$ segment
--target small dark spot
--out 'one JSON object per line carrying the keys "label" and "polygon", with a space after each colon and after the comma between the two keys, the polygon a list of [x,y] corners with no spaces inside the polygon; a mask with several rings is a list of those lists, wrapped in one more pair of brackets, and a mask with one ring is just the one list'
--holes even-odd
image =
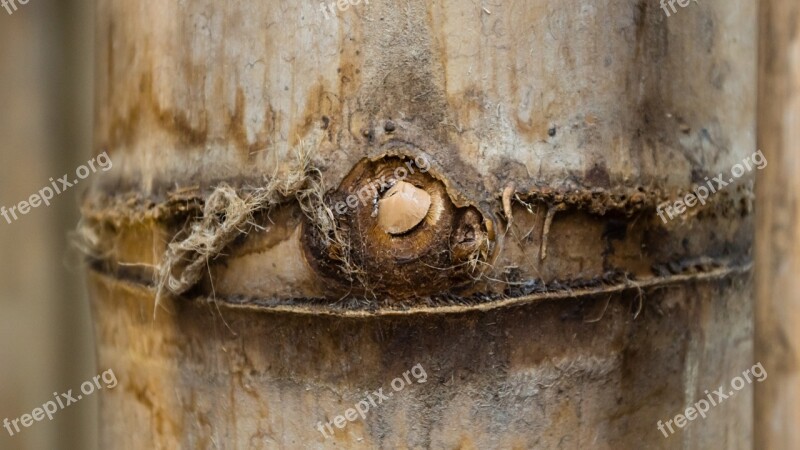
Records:
{"label": "small dark spot", "polygon": [[396,126],[394,122],[390,120],[384,124],[384,129],[387,133],[391,133],[395,131],[396,130]]}
{"label": "small dark spot", "polygon": [[548,134],[550,137],[554,137],[556,134],[557,130],[555,126],[552,126],[552,127],[548,129]]}
{"label": "small dark spot", "polygon": [[705,172],[699,167],[693,167],[691,173],[691,178],[693,183],[699,183],[703,180],[705,176]]}
{"label": "small dark spot", "polygon": [[626,236],[628,226],[627,221],[623,220],[615,219],[610,219],[606,224],[603,234],[603,238],[610,240],[624,240]]}
{"label": "small dark spot", "polygon": [[327,129],[330,123],[330,118],[327,116],[322,116],[321,121],[322,119],[322,130]]}
{"label": "small dark spot", "polygon": [[372,141],[374,138],[374,134],[372,130],[366,128],[361,130],[362,135],[370,141]]}
{"label": "small dark spot", "polygon": [[599,164],[595,164],[586,174],[585,178],[587,182],[591,183],[592,186],[599,187],[608,187],[610,184],[610,178],[607,169]]}

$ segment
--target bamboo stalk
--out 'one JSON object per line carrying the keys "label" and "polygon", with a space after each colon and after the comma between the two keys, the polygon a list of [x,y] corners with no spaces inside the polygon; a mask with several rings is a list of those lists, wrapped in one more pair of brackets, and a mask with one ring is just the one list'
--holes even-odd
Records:
{"label": "bamboo stalk", "polygon": [[795,23],[800,19],[800,5],[795,1],[765,0],[760,2],[758,144],[770,162],[759,181],[757,192],[757,232],[756,236],[757,296],[755,312],[756,339],[755,358],[762,362],[769,374],[769,382],[758,385],[755,400],[755,448],[791,449],[800,447],[800,368],[797,363],[800,352],[800,334],[796,330],[800,319],[800,234],[797,212],[800,207],[800,160],[797,147],[800,139],[800,68],[797,49],[800,42]]}

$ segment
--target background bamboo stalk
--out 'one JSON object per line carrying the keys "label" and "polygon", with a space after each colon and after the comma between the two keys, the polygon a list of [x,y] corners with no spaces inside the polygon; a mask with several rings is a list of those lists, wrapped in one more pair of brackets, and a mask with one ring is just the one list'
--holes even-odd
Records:
{"label": "background bamboo stalk", "polygon": [[[0,7],[0,205],[7,207],[27,198],[49,183],[47,178],[70,171],[86,160],[92,140],[92,82],[94,41],[94,2],[81,0],[41,0],[20,4],[12,16]],[[95,373],[92,327],[79,254],[70,250],[69,235],[78,219],[79,188],[56,197],[47,208],[41,207],[11,224],[0,218],[0,399],[0,419],[18,417],[39,405],[56,390],[73,388]],[[50,421],[41,422],[11,437],[4,428],[0,434],[0,448],[27,449],[58,448],[97,449],[97,402],[88,399],[60,412]]]}
{"label": "background bamboo stalk", "polygon": [[800,207],[800,83],[800,36],[797,25],[800,20],[800,2],[789,0],[762,0],[760,4],[759,23],[760,28],[758,97],[758,144],[769,160],[769,165],[761,175],[757,188],[757,223],[756,244],[757,282],[755,358],[762,362],[769,374],[769,382],[757,385],[755,401],[755,448],[784,449],[800,448],[800,334],[797,329],[800,318],[800,225],[798,214]]}

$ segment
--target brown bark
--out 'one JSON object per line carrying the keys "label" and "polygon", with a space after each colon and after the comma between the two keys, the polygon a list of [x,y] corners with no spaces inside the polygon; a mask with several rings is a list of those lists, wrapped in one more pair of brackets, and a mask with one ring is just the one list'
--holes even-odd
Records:
{"label": "brown bark", "polygon": [[[751,188],[743,182],[717,194],[713,201],[664,224],[654,206],[683,196],[692,184],[728,169],[754,151],[754,4],[707,1],[669,19],[648,3],[621,0],[514,3],[482,7],[469,2],[369,2],[326,20],[316,8],[293,1],[192,1],[143,7],[117,0],[100,0],[97,147],[110,149],[116,169],[87,195],[83,213],[98,244],[92,256],[91,282],[100,360],[118,374],[122,386],[105,399],[102,441],[109,445],[132,439],[132,446],[256,448],[354,448],[749,447],[751,395],[743,391],[704,420],[666,439],[656,427],[753,364],[750,313]],[[405,180],[431,197],[426,216],[408,232],[390,234],[381,226],[387,188],[377,189],[340,214],[337,206],[381,178],[422,159],[430,162],[430,169],[409,174]],[[317,428],[418,363],[426,369],[429,382],[411,386],[326,440]]]}

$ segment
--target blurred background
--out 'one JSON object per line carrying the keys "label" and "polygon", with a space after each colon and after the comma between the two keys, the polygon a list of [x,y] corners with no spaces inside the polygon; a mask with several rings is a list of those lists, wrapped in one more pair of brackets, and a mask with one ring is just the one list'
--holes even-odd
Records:
{"label": "blurred background", "polygon": [[[0,5],[0,204],[7,208],[27,198],[49,184],[49,180],[71,172],[90,159],[92,139],[92,82],[94,27],[93,2],[86,0],[30,0],[24,6],[17,1],[12,15]],[[83,188],[79,185],[53,198],[49,207],[41,205],[11,224],[0,218],[0,395],[0,420],[17,418],[53,398],[53,392],[78,391],[81,383],[101,372],[95,365],[89,306],[77,252],[69,249],[68,234],[77,225],[79,199]],[[96,411],[98,397],[95,393],[57,412],[51,422],[46,418],[12,436],[0,427],[0,449],[96,449]]]}

